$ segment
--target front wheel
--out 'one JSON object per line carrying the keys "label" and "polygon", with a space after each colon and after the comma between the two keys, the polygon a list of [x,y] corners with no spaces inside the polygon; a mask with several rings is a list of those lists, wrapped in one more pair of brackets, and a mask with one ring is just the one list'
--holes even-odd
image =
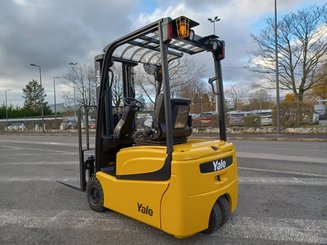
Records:
{"label": "front wheel", "polygon": [[91,209],[97,212],[101,212],[105,211],[104,204],[104,196],[102,188],[100,182],[95,178],[97,177],[91,177],[88,182],[86,187],[87,197],[88,202]]}

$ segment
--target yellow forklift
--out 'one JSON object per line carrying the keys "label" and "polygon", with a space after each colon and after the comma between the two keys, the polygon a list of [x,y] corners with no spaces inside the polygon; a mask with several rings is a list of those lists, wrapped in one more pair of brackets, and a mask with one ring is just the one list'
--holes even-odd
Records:
{"label": "yellow forklift", "polygon": [[[220,62],[224,57],[224,42],[214,35],[202,37],[195,34],[193,29],[198,23],[186,17],[182,16],[174,19],[168,17],[159,20],[120,38],[107,45],[104,49],[104,53],[95,57],[96,72],[99,83],[96,126],[95,155],[84,160],[86,151],[90,150],[89,145],[83,150],[80,130],[80,190],[86,191],[89,205],[92,210],[100,212],[110,209],[155,227],[176,237],[183,238],[202,232],[210,234],[223,225],[236,208],[238,200],[238,182],[236,154],[232,143],[227,142],[224,109],[224,96]],[[205,51],[212,53],[215,75],[208,80],[217,98],[219,113],[219,139],[199,139],[189,138],[192,132],[192,119],[189,113],[191,101],[186,98],[171,98],[168,66],[171,61],[181,58],[183,54],[194,55]],[[136,114],[144,107],[143,103],[135,98],[133,68],[138,65],[143,65],[144,70],[156,79],[157,87],[152,126],[141,129],[136,128]],[[122,112],[116,112],[112,102],[112,87],[115,74],[112,69],[114,63],[120,63],[122,68],[124,107]]]}

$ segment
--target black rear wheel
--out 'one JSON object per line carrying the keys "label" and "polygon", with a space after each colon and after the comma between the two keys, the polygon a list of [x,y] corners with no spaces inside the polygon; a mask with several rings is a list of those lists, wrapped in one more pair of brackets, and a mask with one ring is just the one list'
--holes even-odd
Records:
{"label": "black rear wheel", "polygon": [[104,204],[104,197],[102,188],[100,182],[95,178],[97,177],[91,177],[88,182],[86,188],[88,202],[91,209],[97,212],[101,212],[105,211]]}
{"label": "black rear wheel", "polygon": [[222,225],[224,225],[228,220],[230,216],[230,207],[228,199],[224,196],[223,196],[218,199],[218,204],[222,212]]}
{"label": "black rear wheel", "polygon": [[215,231],[219,229],[222,225],[222,213],[221,209],[218,204],[217,201],[214,205],[210,215],[208,228],[201,233],[207,234],[211,234]]}
{"label": "black rear wheel", "polygon": [[208,227],[206,230],[202,231],[202,233],[207,234],[211,234],[217,230],[223,225],[226,223],[230,215],[230,209],[228,200],[225,196],[221,196],[218,200],[214,205],[210,215]]}

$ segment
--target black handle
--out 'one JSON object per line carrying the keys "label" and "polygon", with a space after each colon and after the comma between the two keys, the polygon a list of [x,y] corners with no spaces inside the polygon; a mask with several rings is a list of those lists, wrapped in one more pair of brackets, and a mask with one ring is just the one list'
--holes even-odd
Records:
{"label": "black handle", "polygon": [[216,89],[215,88],[213,82],[219,79],[218,78],[216,75],[215,77],[209,78],[208,83],[211,85],[213,94],[218,95],[219,95],[219,92],[214,90]]}

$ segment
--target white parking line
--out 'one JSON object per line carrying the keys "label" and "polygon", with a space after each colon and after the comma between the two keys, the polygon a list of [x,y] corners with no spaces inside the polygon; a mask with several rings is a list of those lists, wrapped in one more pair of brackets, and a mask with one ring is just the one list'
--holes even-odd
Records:
{"label": "white parking line", "polygon": [[[140,232],[141,228],[143,232],[153,232],[142,228],[145,226],[141,226],[136,222],[131,222],[124,217],[109,212],[103,213],[97,213],[92,211],[66,210],[41,210],[5,209],[0,211],[0,227],[11,225],[19,225],[27,228],[56,229],[75,230],[91,230],[114,231],[125,232],[129,234],[132,232]],[[258,218],[252,217],[232,216],[231,220],[217,232],[211,235],[215,237],[226,237],[238,239],[247,238],[268,240],[273,241],[313,243],[327,244],[327,220],[298,219],[284,218],[262,217]]]}
{"label": "white parking line", "polygon": [[35,162],[28,162],[24,161],[18,162],[1,162],[1,165],[79,165],[78,159],[74,161],[59,161],[53,162],[49,161]]}
{"label": "white parking line", "polygon": [[29,144],[46,145],[51,145],[68,146],[78,146],[78,144],[76,143],[70,143],[56,142],[38,141],[27,141],[11,140],[1,140],[0,138],[0,143],[7,143],[24,144]]}
{"label": "white parking line", "polygon": [[[44,152],[42,153],[18,153],[20,154],[15,153],[7,154],[6,152],[5,156],[17,156],[15,157],[20,156],[38,156],[42,155],[51,156],[51,155],[58,156],[58,153],[54,152],[49,152],[45,154]],[[78,153],[72,152],[60,152],[60,154],[61,156],[66,155],[73,155],[78,157]]]}
{"label": "white parking line", "polygon": [[258,168],[240,167],[239,167],[237,168],[243,170],[256,171],[260,172],[277,173],[286,174],[299,175],[303,176],[318,177],[322,177],[327,178],[327,175],[316,174],[303,172],[297,172],[281,170],[262,169]]}
{"label": "white parking line", "polygon": [[239,180],[238,178],[240,184],[255,184],[282,185],[293,185],[312,186],[327,186],[327,178],[301,178],[271,177],[239,177]]}
{"label": "white parking line", "polygon": [[48,152],[63,153],[71,153],[67,151],[63,151],[51,150],[47,149],[33,148],[24,147],[8,146],[2,146],[3,148],[7,148],[17,150],[30,150],[35,151]]}
{"label": "white parking line", "polygon": [[54,182],[58,181],[69,182],[75,182],[79,181],[79,178],[61,177],[48,177],[34,176],[30,176],[14,177],[0,176],[0,182],[40,182]]}
{"label": "white parking line", "polygon": [[237,156],[241,158],[248,158],[261,159],[272,160],[291,161],[300,162],[319,163],[323,163],[327,164],[327,157],[322,158],[306,156],[292,155],[273,154],[269,153],[262,153],[244,152],[237,152]]}
{"label": "white parking line", "polygon": [[235,216],[222,228],[220,232],[213,234],[217,237],[221,235],[233,238],[241,237],[256,239],[260,239],[274,241],[293,242],[327,244],[327,220],[298,219],[285,218],[263,217],[256,218],[252,217]]}

